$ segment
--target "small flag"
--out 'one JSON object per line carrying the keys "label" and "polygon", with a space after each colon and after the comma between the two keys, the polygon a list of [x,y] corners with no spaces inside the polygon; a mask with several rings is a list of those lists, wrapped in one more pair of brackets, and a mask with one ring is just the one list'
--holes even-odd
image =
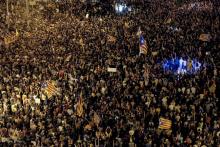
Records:
{"label": "small flag", "polygon": [[171,17],[170,19],[169,17],[165,22],[165,24],[170,24],[172,21]]}
{"label": "small flag", "polygon": [[172,124],[171,120],[160,117],[159,122],[159,128],[162,129],[171,129]]}
{"label": "small flag", "polygon": [[137,35],[139,38],[142,33],[141,28],[139,27],[136,35]]}
{"label": "small flag", "polygon": [[81,92],[80,97],[77,103],[76,108],[76,112],[79,117],[82,117],[84,111],[83,108],[84,103],[83,100],[82,94]]}
{"label": "small flag", "polygon": [[88,124],[83,128],[86,130],[91,130],[92,128],[93,127],[89,124]]}
{"label": "small flag", "polygon": [[69,62],[72,56],[71,54],[67,56],[65,60],[65,62]]}
{"label": "small flag", "polygon": [[210,41],[211,37],[211,35],[209,34],[202,34],[199,36],[199,40],[206,42],[204,41]]}
{"label": "small flag", "polygon": [[140,35],[140,43],[139,44],[140,54],[145,54],[146,56],[148,49],[148,48],[145,40],[143,36],[144,35]]}
{"label": "small flag", "polygon": [[48,81],[42,84],[42,88],[46,93],[49,98],[53,96],[54,95],[60,94],[59,93],[59,91],[57,87],[56,86],[55,81]]}
{"label": "small flag", "polygon": [[156,52],[152,52],[152,56],[157,56],[158,55],[158,51],[154,51]]}
{"label": "small flag", "polygon": [[84,46],[84,42],[82,38],[80,38],[79,43],[81,46]]}
{"label": "small flag", "polygon": [[5,38],[4,36],[4,41],[5,45],[8,45],[15,42],[18,38],[19,34],[17,28],[15,34],[11,34],[6,36]]}
{"label": "small flag", "polygon": [[98,114],[95,112],[93,118],[94,125],[95,123],[97,127],[98,126],[101,120]]}
{"label": "small flag", "polygon": [[112,43],[116,42],[116,38],[114,36],[108,35],[107,38],[108,43],[109,42],[114,42]]}
{"label": "small flag", "polygon": [[16,28],[16,32],[15,36],[18,37],[19,35],[19,33],[17,29]]}
{"label": "small flag", "polygon": [[129,23],[127,22],[124,23],[125,28],[129,28]]}

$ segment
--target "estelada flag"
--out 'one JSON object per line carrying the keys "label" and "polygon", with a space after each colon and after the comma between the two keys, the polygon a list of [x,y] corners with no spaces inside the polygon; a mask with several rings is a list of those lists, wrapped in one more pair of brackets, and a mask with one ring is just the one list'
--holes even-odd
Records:
{"label": "estelada flag", "polygon": [[172,123],[172,121],[171,120],[160,117],[159,122],[159,129],[171,129]]}
{"label": "estelada flag", "polygon": [[146,55],[148,51],[148,47],[144,38],[143,35],[140,35],[139,49],[140,50],[139,53],[141,54],[145,54]]}
{"label": "estelada flag", "polygon": [[44,83],[43,82],[42,88],[46,93],[48,97],[49,98],[53,96],[54,95],[58,94],[59,95],[60,94],[58,88],[56,86],[56,82],[54,81],[48,81]]}

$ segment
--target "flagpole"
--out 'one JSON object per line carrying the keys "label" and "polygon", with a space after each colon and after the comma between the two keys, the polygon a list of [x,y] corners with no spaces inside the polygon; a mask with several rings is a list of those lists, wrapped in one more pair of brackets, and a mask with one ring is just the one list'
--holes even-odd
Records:
{"label": "flagpole", "polygon": [[9,2],[10,1],[6,0],[6,11],[7,15],[6,13],[6,20],[7,26],[9,29]]}
{"label": "flagpole", "polygon": [[29,4],[28,0],[26,0],[26,11],[27,23],[28,29],[29,27]]}
{"label": "flagpole", "polygon": [[7,17],[9,14],[9,5],[8,7],[9,3],[8,0],[6,0],[6,5],[7,13]]}

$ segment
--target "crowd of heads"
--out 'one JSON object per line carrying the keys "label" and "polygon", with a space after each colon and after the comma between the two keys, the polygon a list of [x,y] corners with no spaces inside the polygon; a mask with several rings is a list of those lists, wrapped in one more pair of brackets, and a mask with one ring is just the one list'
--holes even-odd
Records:
{"label": "crowd of heads", "polygon": [[[219,85],[219,36],[220,32],[219,11],[210,10],[192,11],[183,10],[179,11],[174,1],[147,1],[141,5],[133,6],[133,11],[123,15],[112,13],[101,14],[101,10],[91,15],[92,9],[88,11],[83,3],[77,2],[57,4],[45,3],[30,7],[29,25],[23,15],[27,15],[18,3],[14,5],[9,20],[11,26],[0,20],[0,133],[1,145],[7,145],[24,146],[28,145],[39,146],[65,146],[78,145],[93,146],[98,144],[102,146],[126,146],[134,144],[138,146],[169,146],[173,145],[180,146],[216,146],[220,144]],[[176,75],[163,69],[163,61],[177,56],[186,59],[196,59],[204,65],[196,74],[190,74]],[[49,97],[42,91],[42,84],[46,81],[55,81],[60,94]],[[148,49],[147,55],[139,55],[139,39],[137,33],[139,26],[147,43]],[[172,129],[164,130],[158,129],[160,116],[172,121]],[[17,40],[9,45],[4,44],[4,36],[11,33],[15,33],[16,28],[19,33]],[[79,117],[76,113],[78,98],[83,97],[83,115]],[[207,41],[202,41],[198,39],[201,33],[211,34],[211,39]],[[116,72],[109,72],[107,67],[116,68]],[[5,18],[5,14],[1,13],[0,18]],[[113,36],[114,40],[109,40],[109,36]],[[40,99],[40,103],[36,103],[36,98]],[[99,121],[93,120],[96,115]],[[5,11],[3,6],[0,12]],[[14,21],[16,16],[16,24]]]}

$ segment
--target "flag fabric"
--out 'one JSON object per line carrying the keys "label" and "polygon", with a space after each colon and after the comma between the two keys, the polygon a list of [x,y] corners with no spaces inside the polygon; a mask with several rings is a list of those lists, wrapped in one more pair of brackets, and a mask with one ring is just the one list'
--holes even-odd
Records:
{"label": "flag fabric", "polygon": [[109,42],[114,42],[112,43],[116,42],[116,38],[114,36],[108,35],[107,38],[108,43]]}
{"label": "flag fabric", "polygon": [[65,60],[65,62],[69,62],[72,56],[71,54],[67,56]]}
{"label": "flag fabric", "polygon": [[84,46],[84,42],[82,38],[80,38],[79,43],[81,46]]}
{"label": "flag fabric", "polygon": [[169,17],[165,22],[165,24],[170,24],[172,21],[171,17],[170,19]]}
{"label": "flag fabric", "polygon": [[204,41],[210,41],[211,37],[211,35],[209,34],[202,34],[199,36],[199,40]]}
{"label": "flag fabric", "polygon": [[16,39],[16,36],[8,35],[10,36],[6,36],[4,39],[5,45],[8,45],[16,41],[17,37]]}
{"label": "flag fabric", "polygon": [[140,28],[139,26],[136,36],[137,35],[139,38],[142,33],[141,29]]}
{"label": "flag fabric", "polygon": [[80,97],[76,105],[76,112],[77,116],[82,117],[84,111],[83,108],[84,103],[83,100],[82,94],[81,92]]}
{"label": "flag fabric", "polygon": [[93,127],[89,124],[88,124],[83,128],[86,130],[91,130],[92,128]]}
{"label": "flag fabric", "polygon": [[127,22],[124,23],[125,28],[129,28],[129,23]]}
{"label": "flag fabric", "polygon": [[15,36],[18,37],[19,35],[19,33],[17,29],[16,30]]}
{"label": "flag fabric", "polygon": [[159,122],[159,129],[171,129],[172,124],[171,120],[160,117]]}
{"label": "flag fabric", "polygon": [[158,55],[158,51],[154,51],[156,52],[152,52],[152,55],[153,57]]}
{"label": "flag fabric", "polygon": [[139,54],[145,54],[146,55],[148,51],[148,48],[145,40],[142,34],[140,36],[139,48],[140,50]]}
{"label": "flag fabric", "polygon": [[56,86],[55,81],[48,81],[44,83],[43,82],[42,88],[46,93],[48,97],[49,98],[55,95],[59,94],[59,91],[57,87]]}
{"label": "flag fabric", "polygon": [[5,45],[8,45],[14,42],[18,39],[19,35],[19,33],[17,29],[16,30],[15,34],[12,34],[8,35],[5,37],[4,38]]}

